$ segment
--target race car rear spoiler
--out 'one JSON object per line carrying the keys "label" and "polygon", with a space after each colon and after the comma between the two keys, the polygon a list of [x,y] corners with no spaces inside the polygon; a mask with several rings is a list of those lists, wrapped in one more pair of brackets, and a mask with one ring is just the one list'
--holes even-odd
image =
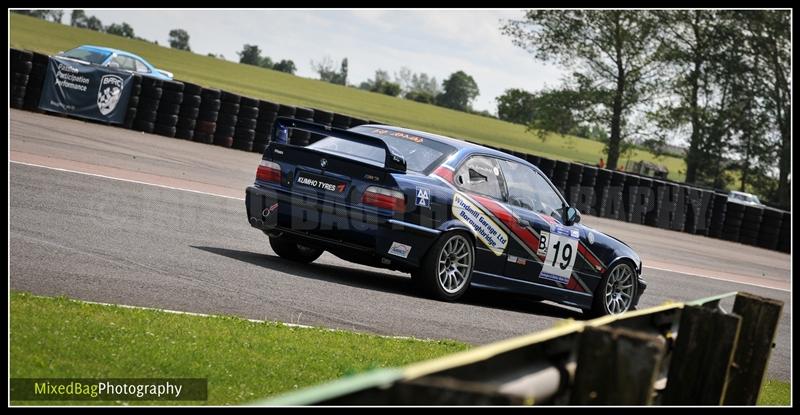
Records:
{"label": "race car rear spoiler", "polygon": [[307,121],[284,117],[278,117],[274,123],[272,135],[272,140],[285,145],[290,145],[288,138],[288,129],[293,129],[326,136],[330,136],[371,146],[380,148],[384,150],[386,157],[384,163],[384,168],[391,171],[399,173],[405,173],[407,166],[406,162],[403,156],[393,152],[386,142],[377,137],[332,127]]}

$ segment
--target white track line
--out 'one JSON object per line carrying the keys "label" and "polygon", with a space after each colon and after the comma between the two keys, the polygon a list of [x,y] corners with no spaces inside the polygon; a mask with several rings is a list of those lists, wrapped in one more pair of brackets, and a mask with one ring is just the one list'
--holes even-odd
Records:
{"label": "white track line", "polygon": [[[54,170],[58,171],[85,175],[107,179],[157,187],[172,190],[182,191],[224,198],[234,200],[244,201],[244,198],[239,198],[218,194],[189,189],[175,187],[140,181],[109,176],[73,170],[59,168],[11,160],[10,163],[19,164],[28,166]],[[776,287],[745,282],[728,280],[723,278],[674,270],[666,268],[653,267],[644,265],[645,268],[696,277],[704,278],[757,287],[787,292],[791,292],[791,290]]]}
{"label": "white track line", "polygon": [[218,194],[189,189],[170,186],[122,178],[91,173],[48,166],[11,160],[10,163],[18,164],[27,166],[36,167],[71,173],[79,174],[113,180],[131,183],[146,185],[173,190],[183,191],[188,192],[218,197],[235,200],[244,201],[244,198],[239,198]]}
{"label": "white track line", "polygon": [[791,292],[791,290],[789,289],[780,288],[773,286],[751,283],[733,280],[725,279],[720,277],[716,277],[707,275],[691,273],[682,271],[676,271],[671,269],[651,266],[643,265],[643,269],[644,268],[680,274],[690,276],[710,279],[745,285],[752,286],[774,290],[786,292]]}
{"label": "white track line", "polygon": [[[243,318],[238,316],[233,316],[253,323],[281,325],[293,328],[310,329],[315,329],[332,332],[346,332],[361,335],[373,336],[390,339],[413,340],[427,342],[434,342],[440,340],[428,339],[424,339],[406,336],[394,336],[337,329],[305,325],[275,321],[252,319]],[[206,318],[221,318],[232,317],[228,315],[217,315],[175,310],[150,307],[98,302],[69,298],[66,299],[70,301],[78,303],[130,309],[152,311]],[[42,298],[54,298],[50,297],[27,294],[31,296]]]}

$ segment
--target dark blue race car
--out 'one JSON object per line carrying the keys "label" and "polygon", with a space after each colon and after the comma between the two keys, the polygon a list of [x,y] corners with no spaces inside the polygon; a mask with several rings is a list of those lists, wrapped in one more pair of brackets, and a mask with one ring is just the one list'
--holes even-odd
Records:
{"label": "dark blue race car", "polygon": [[[311,263],[326,250],[346,261],[409,272],[415,285],[429,296],[454,302],[472,286],[525,294],[581,308],[593,315],[617,314],[634,308],[646,286],[641,276],[642,266],[640,258],[627,244],[579,223],[580,215],[537,168],[526,161],[501,152],[438,135],[384,125],[364,125],[344,130],[289,118],[277,118],[272,138],[257,169],[255,184],[246,189],[246,208],[250,224],[266,233],[275,252],[285,259]],[[314,138],[309,146],[288,145],[289,134],[306,134]]]}

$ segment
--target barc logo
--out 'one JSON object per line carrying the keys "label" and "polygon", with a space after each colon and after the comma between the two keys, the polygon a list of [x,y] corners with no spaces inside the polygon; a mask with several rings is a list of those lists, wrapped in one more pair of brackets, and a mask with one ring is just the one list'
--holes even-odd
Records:
{"label": "barc logo", "polygon": [[114,75],[104,75],[100,80],[100,84],[98,92],[97,103],[99,110],[102,115],[107,115],[114,111],[122,94],[123,85],[123,81],[121,77]]}

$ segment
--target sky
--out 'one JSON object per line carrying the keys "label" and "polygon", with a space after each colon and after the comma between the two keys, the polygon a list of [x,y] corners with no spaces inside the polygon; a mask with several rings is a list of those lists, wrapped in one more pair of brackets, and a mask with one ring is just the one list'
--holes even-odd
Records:
{"label": "sky", "polygon": [[[416,73],[423,72],[435,77],[440,83],[455,71],[462,70],[473,77],[478,85],[481,94],[473,101],[473,108],[496,114],[496,98],[509,88],[520,88],[532,91],[558,84],[564,72],[561,68],[536,61],[531,54],[513,45],[510,38],[501,34],[500,29],[503,20],[523,17],[523,11],[518,9],[484,10],[158,10],[105,10],[87,9],[86,14],[98,17],[104,25],[126,22],[133,27],[136,35],[166,45],[170,29],[181,28],[189,33],[192,52],[222,54],[228,60],[238,61],[238,53],[244,44],[255,44],[274,61],[291,58],[298,68],[297,75],[312,78],[319,78],[310,65],[328,55],[338,65],[342,58],[348,57],[348,83],[357,85],[373,77],[378,68],[393,74],[405,66]],[[69,10],[63,22],[69,24]]]}

